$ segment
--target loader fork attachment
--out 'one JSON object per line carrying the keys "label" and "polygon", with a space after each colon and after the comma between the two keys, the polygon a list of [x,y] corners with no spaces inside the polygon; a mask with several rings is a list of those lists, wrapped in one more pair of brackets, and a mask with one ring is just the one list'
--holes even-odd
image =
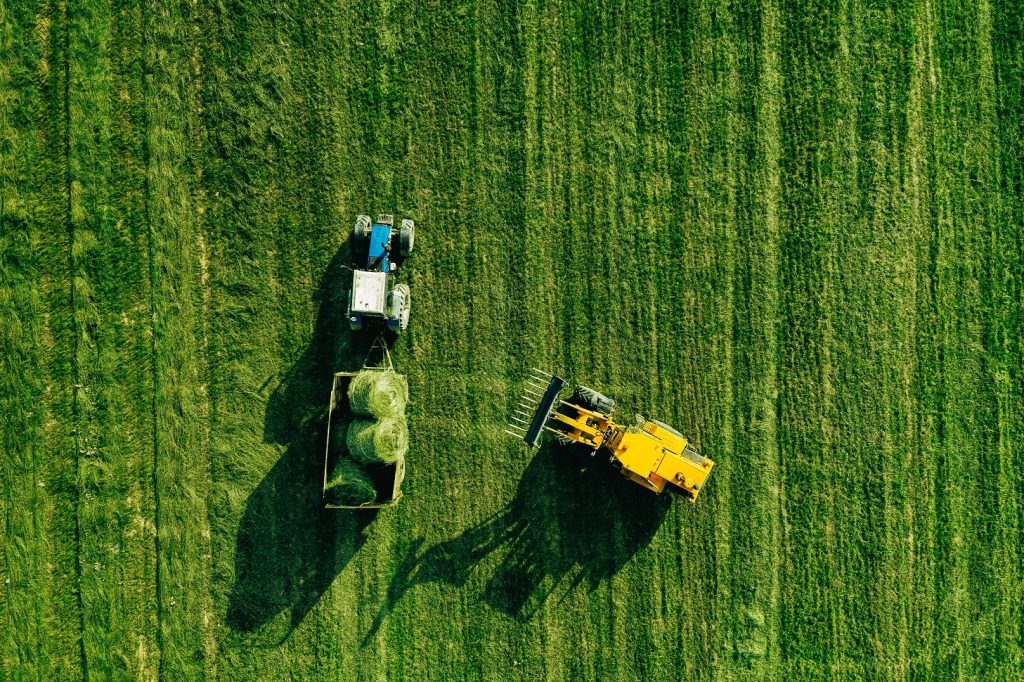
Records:
{"label": "loader fork attachment", "polygon": [[537,369],[533,369],[511,419],[507,433],[521,439],[532,447],[538,447],[539,439],[561,391],[565,385],[565,380]]}

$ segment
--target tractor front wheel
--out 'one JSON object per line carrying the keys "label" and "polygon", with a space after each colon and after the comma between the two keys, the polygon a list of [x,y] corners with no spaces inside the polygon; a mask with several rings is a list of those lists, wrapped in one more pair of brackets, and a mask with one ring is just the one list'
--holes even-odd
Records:
{"label": "tractor front wheel", "polygon": [[608,416],[612,414],[615,408],[615,401],[594,390],[584,386],[578,386],[573,394],[571,402],[583,407]]}

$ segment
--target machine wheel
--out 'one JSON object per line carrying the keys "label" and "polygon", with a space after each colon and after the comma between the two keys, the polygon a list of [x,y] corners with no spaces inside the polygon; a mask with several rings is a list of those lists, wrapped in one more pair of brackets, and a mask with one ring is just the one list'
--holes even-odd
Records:
{"label": "machine wheel", "polygon": [[594,390],[583,386],[578,386],[574,392],[571,401],[580,406],[605,415],[610,415],[614,412],[615,404],[613,400]]}
{"label": "machine wheel", "polygon": [[402,283],[395,285],[388,303],[388,325],[391,330],[398,332],[405,331],[408,326],[410,315],[410,290],[407,284]]}
{"label": "machine wheel", "polygon": [[403,257],[409,255],[413,249],[414,245],[414,237],[415,225],[413,220],[408,219],[404,219],[401,224],[400,231],[400,252]]}
{"label": "machine wheel", "polygon": [[370,217],[367,215],[358,215],[353,231],[353,237],[356,242],[361,242],[368,238],[372,230],[372,225]]}
{"label": "machine wheel", "polygon": [[408,289],[406,286],[405,298],[405,302],[400,315],[400,330],[405,331],[408,327],[410,318],[411,306],[411,297]]}

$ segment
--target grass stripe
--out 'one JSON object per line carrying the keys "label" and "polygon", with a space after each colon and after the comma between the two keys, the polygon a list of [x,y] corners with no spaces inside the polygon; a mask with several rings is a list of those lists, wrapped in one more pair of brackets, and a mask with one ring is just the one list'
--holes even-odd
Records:
{"label": "grass stripe", "polygon": [[160,676],[197,679],[214,671],[213,615],[210,593],[210,533],[207,520],[210,459],[206,422],[209,412],[205,355],[208,335],[205,322],[208,318],[203,287],[207,255],[197,221],[205,206],[197,186],[196,137],[198,95],[194,72],[197,36],[192,5],[148,3],[144,6],[142,24],[146,78],[144,83],[146,164],[146,212],[148,216],[152,330],[153,409],[156,439],[152,449],[152,479],[155,490],[156,560],[155,577]]}
{"label": "grass stripe", "polygon": [[996,402],[996,429],[994,446],[998,454],[999,547],[995,557],[1002,582],[998,617],[1001,623],[997,643],[999,659],[1008,677],[1024,666],[1024,635],[1021,624],[1024,620],[1024,600],[1021,589],[1021,560],[1024,556],[1024,516],[1022,512],[1020,471],[1024,456],[1021,437],[1024,420],[1024,393],[1020,379],[1024,365],[1021,341],[1024,325],[1018,311],[1024,277],[1021,256],[1024,239],[1024,199],[1022,165],[1024,157],[1024,46],[1019,39],[1024,26],[1024,8],[1012,3],[995,3],[992,8],[990,34],[992,39],[996,126],[999,166],[997,172],[1001,202],[995,221],[989,256],[992,266],[990,299],[993,310],[990,374]]}
{"label": "grass stripe", "polygon": [[767,676],[779,666],[781,519],[779,509],[784,500],[780,470],[778,439],[778,387],[779,333],[776,321],[779,310],[780,226],[780,114],[782,90],[779,49],[779,7],[768,1],[746,18],[753,55],[750,59],[759,65],[752,88],[753,143],[746,153],[751,155],[749,208],[751,221],[739,221],[741,272],[736,300],[738,318],[736,331],[738,396],[737,403],[738,434],[733,455],[738,461],[731,479],[738,499],[747,501],[750,510],[730,511],[734,537],[734,587],[732,650],[726,653],[755,679]]}
{"label": "grass stripe", "polygon": [[785,596],[782,605],[783,655],[822,669],[838,663],[844,650],[841,628],[841,568],[837,562],[837,527],[840,522],[835,497],[836,469],[830,454],[837,446],[837,379],[834,354],[836,207],[842,179],[836,172],[839,107],[838,81],[844,63],[838,49],[840,25],[834,9],[809,5],[785,5],[781,39],[783,80],[787,113],[782,126],[782,197],[781,296],[780,423],[779,434],[785,492],[785,581],[807,587]]}
{"label": "grass stripe", "polygon": [[916,251],[918,265],[917,284],[915,292],[916,310],[914,322],[915,342],[915,370],[912,376],[911,393],[914,398],[914,438],[912,461],[908,488],[914,506],[906,512],[910,517],[911,533],[908,545],[908,558],[913,576],[913,606],[909,619],[909,627],[918,634],[917,655],[910,659],[910,671],[912,675],[930,674],[930,654],[934,651],[937,601],[938,593],[934,590],[935,572],[933,557],[935,542],[935,463],[929,452],[934,434],[934,411],[928,403],[935,394],[934,372],[924,369],[937,353],[931,341],[934,330],[934,300],[931,268],[932,252],[931,202],[932,198],[932,127],[925,124],[934,110],[934,85],[936,81],[930,24],[931,9],[927,1],[915,4],[913,63],[907,113],[908,126],[907,147],[908,158],[907,197],[910,209],[909,224],[918,236]]}
{"label": "grass stripe", "polygon": [[982,550],[977,562],[991,569],[991,592],[974,632],[987,656],[980,661],[980,673],[987,677],[1008,676],[1020,668],[1022,631],[1014,604],[1019,582],[1019,572],[1013,555],[1020,533],[1015,512],[1019,505],[1019,484],[1013,462],[1013,447],[1010,438],[1012,406],[1010,371],[1012,363],[1008,342],[1014,306],[1012,299],[1014,269],[1020,272],[1019,224],[1015,227],[1009,216],[1014,194],[998,191],[1005,186],[1004,174],[1014,172],[1000,160],[1001,134],[996,60],[999,47],[995,33],[995,22],[1013,22],[1011,18],[997,16],[998,9],[985,2],[978,6],[976,39],[979,62],[979,102],[978,125],[985,156],[978,172],[988,190],[981,194],[982,220],[989,230],[982,250],[983,267],[980,276],[982,311],[982,342],[984,352],[982,384],[988,411],[983,444],[983,475],[992,484],[980,490],[978,496],[982,501],[982,513],[977,514]]}
{"label": "grass stripe", "polygon": [[75,315],[78,324],[76,414],[80,485],[79,520],[85,655],[89,673],[101,676],[154,676],[159,655],[155,636],[154,597],[151,585],[153,565],[152,496],[148,486],[154,424],[148,400],[153,391],[148,370],[150,345],[148,321],[148,265],[142,201],[143,175],[141,139],[142,118],[140,73],[121,57],[139,50],[139,9],[127,7],[120,15],[98,2],[68,6],[68,95],[70,218],[74,241],[72,255]]}
{"label": "grass stripe", "polygon": [[70,422],[72,375],[68,345],[70,330],[66,180],[63,103],[62,34],[59,8],[26,4],[0,7],[0,310],[0,381],[4,419],[0,431],[3,456],[0,466],[0,633],[0,676],[17,680],[81,675],[80,627],[76,572],[74,449],[66,424]]}
{"label": "grass stripe", "polygon": [[867,597],[845,606],[844,627],[851,632],[849,649],[869,652],[874,666],[892,676],[905,676],[910,640],[907,636],[907,620],[898,596],[910,589],[910,576],[899,568],[907,565],[906,543],[909,533],[904,507],[912,438],[912,405],[907,392],[911,373],[900,365],[912,353],[916,268],[914,249],[918,236],[907,229],[906,199],[893,189],[904,172],[898,162],[905,144],[903,122],[911,80],[902,77],[909,68],[910,38],[903,6],[882,12],[868,6],[856,6],[857,27],[848,51],[861,66],[849,86],[850,100],[855,103],[842,118],[851,121],[846,144],[853,175],[849,191],[851,219],[840,240],[838,257],[842,296],[839,316],[847,321],[837,350],[842,381],[840,426],[843,457],[849,461],[871,463],[866,471],[851,465],[841,487],[854,493],[842,503],[850,522],[842,562],[854,574],[844,579]]}

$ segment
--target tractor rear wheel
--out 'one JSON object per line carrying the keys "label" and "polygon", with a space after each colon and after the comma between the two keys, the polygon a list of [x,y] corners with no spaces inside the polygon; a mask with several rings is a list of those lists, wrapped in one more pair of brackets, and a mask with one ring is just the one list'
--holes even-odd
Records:
{"label": "tractor rear wheel", "polygon": [[400,252],[403,257],[409,255],[413,249],[414,245],[414,235],[415,225],[413,220],[408,219],[404,219],[401,224],[400,231]]}
{"label": "tractor rear wheel", "polygon": [[356,242],[361,242],[368,238],[372,230],[372,224],[369,215],[358,215],[353,231],[353,237]]}
{"label": "tractor rear wheel", "polygon": [[612,414],[615,408],[615,401],[594,390],[584,386],[578,386],[572,396],[572,402],[580,406],[608,416]]}

